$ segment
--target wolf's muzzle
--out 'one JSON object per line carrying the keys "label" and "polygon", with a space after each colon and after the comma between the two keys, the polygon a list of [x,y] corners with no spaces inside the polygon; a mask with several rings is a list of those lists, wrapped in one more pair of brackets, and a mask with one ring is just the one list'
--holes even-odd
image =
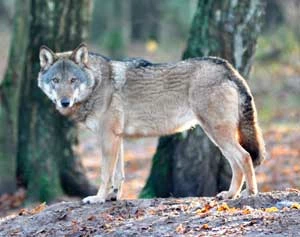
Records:
{"label": "wolf's muzzle", "polygon": [[65,108],[69,107],[70,103],[70,100],[67,98],[62,98],[60,102],[62,107]]}

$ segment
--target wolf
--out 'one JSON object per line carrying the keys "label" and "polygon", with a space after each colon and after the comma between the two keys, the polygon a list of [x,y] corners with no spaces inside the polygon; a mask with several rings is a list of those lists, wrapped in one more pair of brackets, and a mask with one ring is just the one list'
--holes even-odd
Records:
{"label": "wolf", "polygon": [[101,152],[101,183],[97,194],[83,199],[83,203],[101,203],[107,200],[115,200],[120,198],[124,176],[123,141],[124,137],[141,137],[166,135],[181,132],[199,124],[208,136],[219,148],[229,162],[233,174],[229,190],[220,193],[216,196],[221,199],[235,198],[239,196],[244,182],[246,180],[246,195],[257,195],[257,186],[254,168],[264,160],[265,154],[265,147],[260,128],[257,121],[257,113],[252,94],[246,82],[238,72],[225,60],[213,57],[194,58],[172,63],[153,64],[145,60],[136,58],[122,61],[112,60],[99,54],[89,52],[86,44],[82,44],[72,51],[56,53],[45,46],[41,47],[39,55],[41,69],[38,75],[38,85],[42,90],[54,103],[59,112],[83,124],[97,135]]}

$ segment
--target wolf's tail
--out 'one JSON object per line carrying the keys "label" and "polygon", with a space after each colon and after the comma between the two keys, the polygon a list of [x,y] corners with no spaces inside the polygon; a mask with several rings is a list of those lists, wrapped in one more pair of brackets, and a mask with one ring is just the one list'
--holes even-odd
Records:
{"label": "wolf's tail", "polygon": [[253,97],[248,86],[246,82],[239,73],[232,68],[233,73],[229,78],[237,85],[239,92],[240,96],[239,123],[239,142],[244,149],[251,155],[252,161],[254,166],[260,165],[265,158],[266,151],[265,150],[265,146],[261,131],[257,121],[257,114],[255,105]]}
{"label": "wolf's tail", "polygon": [[248,151],[251,156],[254,167],[260,165],[265,158],[265,146],[261,131],[258,125],[257,120],[257,114],[255,106],[252,95],[244,96],[244,101],[241,102],[240,109],[239,132],[239,141],[242,147],[247,151]]}

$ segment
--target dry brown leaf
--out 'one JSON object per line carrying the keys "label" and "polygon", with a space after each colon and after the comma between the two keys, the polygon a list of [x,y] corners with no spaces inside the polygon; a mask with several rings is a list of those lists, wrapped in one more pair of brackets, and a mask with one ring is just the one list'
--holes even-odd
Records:
{"label": "dry brown leaf", "polygon": [[251,210],[247,208],[242,210],[242,214],[245,215],[251,214]]}
{"label": "dry brown leaf", "polygon": [[186,228],[182,225],[184,224],[179,224],[176,228],[176,230],[175,231],[180,234],[184,234],[186,230]]}
{"label": "dry brown leaf", "polygon": [[265,211],[270,213],[274,212],[278,212],[278,208],[276,207],[272,207],[268,208],[265,208]]}
{"label": "dry brown leaf", "polygon": [[28,210],[24,208],[23,207],[20,211],[19,209],[18,215],[22,216],[23,215],[29,215],[30,214]]}
{"label": "dry brown leaf", "polygon": [[145,214],[145,210],[141,209],[137,209],[136,213],[135,211],[135,216],[136,218],[143,217]]}
{"label": "dry brown leaf", "polygon": [[210,229],[209,225],[206,223],[207,224],[203,224],[201,228],[202,229],[206,229],[204,230]]}
{"label": "dry brown leaf", "polygon": [[291,188],[287,188],[286,191],[291,192],[293,192],[300,193],[300,190],[299,189]]}
{"label": "dry brown leaf", "polygon": [[31,214],[35,214],[39,213],[44,210],[47,206],[45,202],[42,203],[35,207],[31,210],[30,211]]}
{"label": "dry brown leaf", "polygon": [[196,214],[200,215],[199,214],[208,212],[208,211],[217,205],[217,202],[216,201],[212,201],[207,203],[206,203],[203,208],[200,208],[202,209],[196,211]]}
{"label": "dry brown leaf", "polygon": [[47,206],[45,202],[43,203],[42,203],[30,210],[29,210],[25,208],[24,208],[19,211],[18,215],[33,215],[39,213],[44,210]]}
{"label": "dry brown leaf", "polygon": [[111,215],[107,213],[103,213],[102,215],[101,213],[101,218],[105,220],[107,222],[112,222],[114,219],[115,218]]}
{"label": "dry brown leaf", "polygon": [[217,207],[217,211],[220,212],[227,212],[225,211],[231,212],[235,212],[236,210],[236,208],[232,207],[234,208],[230,208],[227,203],[223,203]]}
{"label": "dry brown leaf", "polygon": [[292,204],[291,207],[292,208],[296,209],[300,209],[300,204],[296,202]]}
{"label": "dry brown leaf", "polygon": [[87,220],[92,221],[93,221],[97,218],[93,215],[92,215],[88,217]]}

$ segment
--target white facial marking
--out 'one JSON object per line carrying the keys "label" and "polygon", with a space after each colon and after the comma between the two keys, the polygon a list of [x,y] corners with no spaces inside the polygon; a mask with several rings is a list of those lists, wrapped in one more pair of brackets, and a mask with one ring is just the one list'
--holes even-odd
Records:
{"label": "white facial marking", "polygon": [[83,83],[81,83],[79,89],[81,90],[79,91],[84,91],[86,89],[86,85]]}
{"label": "white facial marking", "polygon": [[40,86],[44,92],[49,98],[50,99],[55,103],[55,101],[57,98],[57,94],[55,90],[51,89],[51,86],[48,84],[41,84]]}
{"label": "white facial marking", "polygon": [[67,107],[72,107],[74,104],[75,100],[74,99],[70,99],[70,105]]}
{"label": "white facial marking", "polygon": [[70,107],[73,106],[74,103],[78,101],[79,93],[79,88],[76,88],[74,91],[73,97],[70,102]]}

